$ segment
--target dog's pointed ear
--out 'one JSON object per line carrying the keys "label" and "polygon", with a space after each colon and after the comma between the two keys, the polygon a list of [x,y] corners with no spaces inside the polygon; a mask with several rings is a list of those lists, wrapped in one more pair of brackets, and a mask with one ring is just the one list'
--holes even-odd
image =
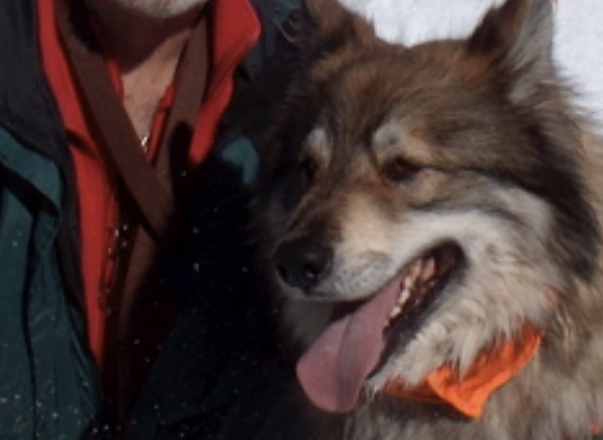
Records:
{"label": "dog's pointed ear", "polygon": [[519,102],[532,95],[537,84],[552,78],[555,74],[552,52],[554,35],[553,10],[552,0],[507,0],[501,7],[490,10],[468,41],[466,46],[469,53],[488,57],[495,68],[503,70],[512,81],[509,82],[507,92],[512,101]]}
{"label": "dog's pointed ear", "polygon": [[312,24],[314,45],[319,52],[331,52],[352,44],[358,44],[365,45],[373,43],[378,40],[372,25],[365,19],[347,9],[337,0],[306,0],[305,2],[309,18]]}

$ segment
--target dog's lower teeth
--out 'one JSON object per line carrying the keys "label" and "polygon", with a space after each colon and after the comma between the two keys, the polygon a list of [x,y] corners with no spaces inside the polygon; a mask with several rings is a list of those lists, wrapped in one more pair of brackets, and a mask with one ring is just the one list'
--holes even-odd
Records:
{"label": "dog's lower teeth", "polygon": [[408,300],[410,297],[410,291],[406,288],[402,290],[398,298],[397,303],[399,306],[403,306]]}
{"label": "dog's lower teeth", "polygon": [[411,267],[406,277],[404,278],[403,285],[405,288],[412,289],[414,286],[418,278],[421,274],[423,270],[423,266],[422,262],[418,262]]}
{"label": "dog's lower teeth", "polygon": [[403,279],[401,285],[401,290],[398,296],[396,303],[390,312],[388,321],[385,326],[386,331],[394,323],[392,322],[401,316],[405,306],[411,298],[414,291],[418,284],[428,285],[434,281],[433,279],[437,271],[435,259],[430,257],[421,259],[410,266],[405,277]]}
{"label": "dog's lower teeth", "polygon": [[402,307],[398,306],[395,306],[391,311],[389,316],[390,320],[397,318],[401,313],[402,311]]}
{"label": "dog's lower teeth", "polygon": [[393,321],[398,318],[402,314],[403,308],[406,303],[410,298],[411,293],[409,289],[405,286],[400,293],[395,306],[391,310],[389,315],[389,319],[385,327],[385,329],[389,328]]}

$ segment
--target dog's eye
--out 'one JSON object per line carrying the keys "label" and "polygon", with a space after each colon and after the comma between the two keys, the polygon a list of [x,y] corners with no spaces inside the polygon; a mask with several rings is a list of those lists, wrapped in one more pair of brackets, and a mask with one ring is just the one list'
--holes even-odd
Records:
{"label": "dog's eye", "polygon": [[310,157],[306,156],[300,162],[300,169],[302,177],[304,184],[310,184],[314,179],[318,170],[318,165],[316,161]]}
{"label": "dog's eye", "polygon": [[401,158],[395,158],[387,162],[383,170],[384,177],[394,182],[400,182],[409,178],[413,176],[420,168],[412,164]]}

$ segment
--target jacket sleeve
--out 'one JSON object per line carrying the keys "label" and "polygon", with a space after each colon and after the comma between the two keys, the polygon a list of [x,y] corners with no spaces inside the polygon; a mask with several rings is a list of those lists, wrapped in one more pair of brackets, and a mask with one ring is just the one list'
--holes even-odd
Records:
{"label": "jacket sleeve", "polygon": [[53,162],[23,145],[7,131],[0,127],[0,281],[0,389],[0,438],[8,440],[36,439],[43,440],[77,440],[84,436],[98,409],[97,391],[92,361],[85,348],[83,318],[79,306],[68,300],[58,265],[56,238],[59,228],[62,193],[62,182],[58,168]]}

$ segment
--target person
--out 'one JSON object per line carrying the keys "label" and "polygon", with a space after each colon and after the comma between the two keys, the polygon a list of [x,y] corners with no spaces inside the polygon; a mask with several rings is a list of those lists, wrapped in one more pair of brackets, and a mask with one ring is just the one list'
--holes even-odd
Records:
{"label": "person", "polygon": [[94,438],[167,439],[175,438],[266,439],[304,437],[282,400],[288,367],[274,340],[272,309],[262,303],[268,296],[251,266],[248,220],[250,186],[254,178],[263,136],[280,102],[295,65],[295,52],[286,29],[300,5],[292,0],[3,0],[0,5],[0,299],[0,439],[72,440]]}

